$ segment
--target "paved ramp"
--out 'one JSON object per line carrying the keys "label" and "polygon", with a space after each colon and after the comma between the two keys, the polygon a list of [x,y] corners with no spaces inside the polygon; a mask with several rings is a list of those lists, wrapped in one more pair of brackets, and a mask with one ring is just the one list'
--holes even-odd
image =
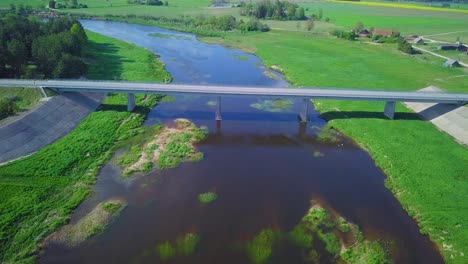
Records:
{"label": "paved ramp", "polygon": [[21,118],[4,126],[0,127],[0,163],[20,158],[20,157],[31,154],[52,143],[64,136],[76,127],[86,116],[97,108],[104,96],[103,94],[83,93],[65,93],[53,97],[36,110]]}
{"label": "paved ramp", "polygon": [[[462,144],[468,145],[468,107],[456,105],[452,105],[428,103],[417,103],[413,102],[411,103],[405,103],[406,106],[415,112],[419,114],[422,118],[431,122],[441,130],[444,131],[453,137]],[[438,93],[436,92],[442,92],[439,88],[432,86],[419,90],[421,91]]]}

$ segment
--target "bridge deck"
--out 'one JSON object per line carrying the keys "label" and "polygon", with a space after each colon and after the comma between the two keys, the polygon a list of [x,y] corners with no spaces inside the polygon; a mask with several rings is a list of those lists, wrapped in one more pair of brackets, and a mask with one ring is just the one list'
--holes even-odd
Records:
{"label": "bridge deck", "polygon": [[438,103],[461,104],[468,103],[468,93],[427,92],[407,91],[393,91],[371,90],[345,89],[310,87],[311,88],[277,88],[263,87],[229,86],[193,85],[171,84],[133,82],[113,81],[93,81],[71,80],[28,80],[0,79],[0,86],[9,87],[45,87],[54,89],[58,91],[91,92],[118,93],[148,93],[171,94],[201,94],[221,96],[251,96],[274,97],[297,97],[307,99],[361,100],[369,101],[404,102],[427,102]]}

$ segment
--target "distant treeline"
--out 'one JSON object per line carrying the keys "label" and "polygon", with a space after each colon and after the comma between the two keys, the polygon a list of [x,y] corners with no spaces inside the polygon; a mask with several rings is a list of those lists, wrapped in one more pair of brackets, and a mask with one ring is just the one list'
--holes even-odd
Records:
{"label": "distant treeline", "polygon": [[67,78],[81,76],[86,70],[86,66],[81,57],[85,46],[87,42],[87,36],[80,23],[73,19],[66,17],[51,19],[47,22],[42,21],[36,18],[19,16],[15,14],[7,14],[0,17],[0,78],[10,77],[39,78]]}
{"label": "distant treeline", "polygon": [[[182,16],[178,18],[157,17],[142,15],[129,14],[124,16],[114,15],[104,15],[104,19],[108,20],[135,19],[140,19],[148,21],[152,21],[163,24],[167,27],[188,32],[190,32],[205,36],[223,36],[218,33],[237,30],[242,32],[257,31],[265,32],[270,30],[268,25],[261,23],[258,19],[253,18],[248,21],[244,21],[243,19],[238,20],[233,15],[213,16],[200,15],[196,16]],[[87,18],[87,15],[81,14],[79,18]]]}
{"label": "distant treeline", "polygon": [[241,15],[248,16],[256,17],[258,19],[287,20],[306,20],[305,12],[304,8],[298,6],[297,4],[286,1],[281,1],[277,0],[273,2],[269,0],[255,3],[250,2],[250,3],[241,2],[240,6],[241,10],[240,11]]}
{"label": "distant treeline", "polygon": [[150,5],[157,6],[163,6],[161,5],[168,6],[169,4],[169,2],[168,1],[164,1],[164,2],[160,0],[127,0],[127,3],[130,4]]}

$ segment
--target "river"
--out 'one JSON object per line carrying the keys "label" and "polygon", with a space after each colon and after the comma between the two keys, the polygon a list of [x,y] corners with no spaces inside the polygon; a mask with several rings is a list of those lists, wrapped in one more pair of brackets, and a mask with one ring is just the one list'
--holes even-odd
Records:
{"label": "river", "polygon": [[[384,187],[385,176],[365,151],[348,139],[341,137],[338,142],[325,143],[317,140],[318,129],[326,124],[314,110],[309,113],[310,123],[300,124],[297,117],[300,106],[299,101],[292,101],[283,109],[275,108],[268,99],[223,97],[223,121],[214,121],[214,108],[210,102],[216,99],[203,96],[177,96],[174,102],[161,103],[150,112],[145,124],[167,123],[176,118],[188,118],[196,124],[209,127],[209,137],[196,146],[204,155],[204,160],[196,163],[185,163],[174,169],[156,171],[133,180],[121,180],[119,168],[109,162],[101,171],[92,194],[76,211],[72,217],[73,222],[94,207],[97,203],[110,198],[118,197],[126,200],[129,204],[119,217],[102,233],[76,248],[68,249],[58,245],[50,245],[40,253],[39,263],[249,263],[246,253],[239,249],[239,245],[252,238],[265,227],[289,232],[309,210],[311,200],[317,201],[328,210],[337,213],[360,227],[366,239],[393,241],[392,257],[396,263],[443,263],[440,254],[426,236],[420,234],[416,224],[405,212],[389,190]],[[136,44],[158,54],[176,83],[278,86],[288,85],[281,75],[266,69],[257,57],[238,50],[201,42],[192,35],[154,27],[116,22],[94,21],[85,20],[81,23],[88,30]],[[196,251],[192,256],[180,256],[164,262],[157,255],[156,246],[165,241],[172,241],[189,232],[199,233],[200,241]],[[287,245],[276,251],[269,263],[303,263],[295,248]],[[208,205],[200,205],[197,194],[215,190],[219,199]]]}

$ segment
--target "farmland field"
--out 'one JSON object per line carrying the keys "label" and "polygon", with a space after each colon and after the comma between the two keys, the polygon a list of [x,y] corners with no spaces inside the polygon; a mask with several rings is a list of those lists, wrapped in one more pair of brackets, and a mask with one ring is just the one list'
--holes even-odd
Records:
{"label": "farmland field", "polygon": [[324,17],[330,18],[330,22],[350,30],[359,20],[367,27],[382,28],[400,31],[402,34],[416,34],[420,35],[441,33],[457,31],[466,31],[466,26],[468,23],[468,15],[460,13],[440,12],[385,7],[356,5],[344,3],[328,2],[319,2],[315,3],[304,3],[299,5],[309,9],[305,15],[317,14],[319,9],[322,8]]}

